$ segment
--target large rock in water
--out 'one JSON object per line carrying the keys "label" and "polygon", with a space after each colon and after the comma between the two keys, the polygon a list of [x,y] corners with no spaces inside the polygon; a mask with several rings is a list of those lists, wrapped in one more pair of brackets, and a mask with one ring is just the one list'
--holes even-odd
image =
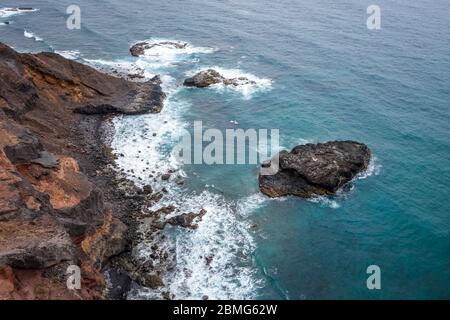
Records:
{"label": "large rock in water", "polygon": [[167,41],[153,42],[149,42],[143,41],[135,44],[130,48],[130,52],[132,56],[138,57],[144,55],[146,50],[149,50],[156,47],[163,47],[177,49],[183,49],[187,47],[189,43],[181,42]]}
{"label": "large rock in water", "polygon": [[192,77],[188,78],[184,81],[184,86],[202,88],[210,86],[215,84],[222,83],[225,85],[230,86],[230,85],[235,86],[250,84],[252,85],[256,84],[256,82],[245,77],[231,78],[227,78],[222,75],[217,71],[213,69],[206,69],[208,70],[201,71],[196,74]]}
{"label": "large rock in water", "polygon": [[[308,198],[317,195],[329,195],[334,193],[340,188],[349,182],[359,173],[367,169],[371,156],[371,151],[366,145],[352,141],[334,141],[325,143],[300,145],[294,148],[291,152],[283,151],[279,153],[279,169],[277,173],[273,175],[259,175],[259,185],[261,192],[271,197],[278,197],[291,195]],[[268,167],[268,163],[262,165]]]}

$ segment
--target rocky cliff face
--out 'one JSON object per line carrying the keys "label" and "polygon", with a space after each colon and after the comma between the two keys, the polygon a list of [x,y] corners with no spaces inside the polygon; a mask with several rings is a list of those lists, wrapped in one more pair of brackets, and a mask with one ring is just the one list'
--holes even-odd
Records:
{"label": "rocky cliff face", "polygon": [[[161,111],[164,97],[158,77],[144,83],[135,83],[101,73],[87,66],[71,61],[53,53],[19,54],[4,44],[0,44],[0,299],[88,299],[104,297],[105,282],[101,270],[110,257],[120,253],[127,245],[125,235],[127,227],[121,220],[126,221],[130,209],[127,204],[114,197],[107,178],[101,175],[107,151],[100,138],[102,123],[106,114],[114,113],[135,114]],[[80,265],[82,279],[81,290],[75,291],[69,290],[66,285],[66,270],[69,265]]]}

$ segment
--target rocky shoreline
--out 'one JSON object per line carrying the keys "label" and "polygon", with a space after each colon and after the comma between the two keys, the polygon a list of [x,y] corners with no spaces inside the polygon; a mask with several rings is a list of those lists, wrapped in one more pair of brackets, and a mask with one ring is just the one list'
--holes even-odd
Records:
{"label": "rocky shoreline", "polygon": [[[0,44],[0,153],[0,299],[125,299],[127,287],[140,270],[129,276],[121,265],[128,259],[136,237],[137,221],[134,216],[152,200],[152,195],[144,192],[114,169],[114,159],[108,141],[112,128],[108,120],[115,114],[136,114],[161,111],[164,97],[158,77],[144,83],[131,82],[102,73],[89,67],[50,53],[32,54],[20,54],[5,45]],[[66,285],[68,265],[80,266],[81,272],[81,290],[69,290]],[[112,283],[113,290],[108,290],[108,282]]]}

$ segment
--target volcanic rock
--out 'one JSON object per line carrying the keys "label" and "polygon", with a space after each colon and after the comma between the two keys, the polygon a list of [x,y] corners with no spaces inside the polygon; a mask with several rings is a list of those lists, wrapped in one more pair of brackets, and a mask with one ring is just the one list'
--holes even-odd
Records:
{"label": "volcanic rock", "polygon": [[221,83],[228,86],[232,85],[235,86],[250,84],[252,85],[256,84],[256,82],[245,77],[231,78],[227,78],[222,75],[217,71],[213,69],[209,69],[200,72],[196,74],[191,78],[187,78],[184,82],[184,86],[193,87],[197,87],[202,88]]}
{"label": "volcanic rock", "polygon": [[[328,195],[333,194],[340,188],[349,182],[359,173],[367,169],[371,156],[371,151],[366,145],[352,141],[333,141],[325,143],[300,145],[294,148],[291,152],[283,151],[279,153],[279,169],[277,173],[273,175],[264,175],[260,173],[259,178],[259,185],[261,192],[271,197],[278,197],[292,195],[308,198],[317,195]],[[267,168],[267,162],[262,166]]]}
{"label": "volcanic rock", "polygon": [[[107,151],[100,136],[104,115],[110,113],[134,114],[161,111],[164,96],[158,77],[143,83],[131,82],[111,76],[53,53],[26,54],[17,52],[0,42],[0,299],[96,299],[104,297],[105,282],[102,273],[103,266],[113,257],[125,250],[128,218],[131,209],[138,209],[133,199],[129,200],[114,188],[113,181],[103,177]],[[66,267],[71,264],[79,265],[82,270],[82,290],[75,292],[66,288]]]}

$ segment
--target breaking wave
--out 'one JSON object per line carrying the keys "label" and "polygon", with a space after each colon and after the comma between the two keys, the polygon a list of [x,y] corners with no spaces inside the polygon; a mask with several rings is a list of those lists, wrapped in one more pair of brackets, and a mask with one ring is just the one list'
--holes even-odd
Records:
{"label": "breaking wave", "polygon": [[[254,94],[258,92],[269,91],[272,87],[273,80],[266,78],[261,78],[249,73],[243,71],[239,69],[227,69],[216,66],[212,66],[214,67],[203,68],[192,71],[187,73],[187,76],[192,76],[197,73],[209,69],[213,69],[219,72],[223,76],[228,79],[237,79],[237,85],[225,85],[221,83],[212,85],[208,87],[219,92],[224,92],[233,91],[241,94],[244,99],[251,99]],[[249,80],[241,80],[245,78]]]}

